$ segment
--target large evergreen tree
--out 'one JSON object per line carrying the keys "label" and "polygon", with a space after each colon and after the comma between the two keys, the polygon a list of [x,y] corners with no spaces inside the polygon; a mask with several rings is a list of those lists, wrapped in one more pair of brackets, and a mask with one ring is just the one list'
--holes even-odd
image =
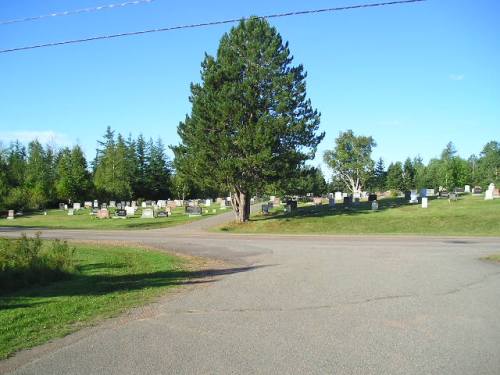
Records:
{"label": "large evergreen tree", "polygon": [[71,150],[67,148],[63,149],[59,155],[56,170],[56,178],[55,187],[58,199],[60,200],[76,202],[77,201],[82,200],[88,195],[90,188],[90,175],[87,169],[87,163],[82,150],[79,146],[75,146]]}
{"label": "large evergreen tree", "polygon": [[306,75],[302,66],[292,66],[292,57],[287,43],[283,42],[277,30],[264,19],[253,18],[243,21],[222,37],[216,57],[206,55],[202,65],[201,84],[192,84],[191,91],[192,112],[177,128],[182,143],[174,148],[176,168],[181,174],[189,175],[201,186],[231,191],[233,207],[237,218],[240,222],[248,221],[250,210],[250,196],[271,182],[293,177],[305,161],[313,158],[317,147],[325,134],[317,134],[320,116],[306,97]]}

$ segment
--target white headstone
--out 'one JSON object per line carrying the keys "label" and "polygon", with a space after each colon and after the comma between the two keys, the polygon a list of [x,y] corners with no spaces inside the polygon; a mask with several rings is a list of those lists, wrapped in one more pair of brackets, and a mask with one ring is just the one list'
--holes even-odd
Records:
{"label": "white headstone", "polygon": [[76,210],[80,210],[81,208],[81,204],[79,203],[74,203],[73,205],[73,209]]}
{"label": "white headstone", "polygon": [[147,207],[146,203],[144,200],[141,205],[142,209],[143,208]]}
{"label": "white headstone", "polygon": [[343,201],[343,196],[342,192],[335,192],[335,200],[341,202]]}
{"label": "white headstone", "polygon": [[418,203],[418,195],[416,190],[411,190],[410,195],[410,199],[409,203],[415,204],[413,203]]}
{"label": "white headstone", "polygon": [[93,208],[98,208],[98,200],[94,200],[93,203]]}
{"label": "white headstone", "polygon": [[377,201],[372,201],[371,208],[374,211],[378,210],[379,206]]}
{"label": "white headstone", "polygon": [[68,206],[66,203],[64,206],[65,211],[66,210],[68,210]]}
{"label": "white headstone", "polygon": [[74,209],[68,209],[68,214],[69,216],[73,216],[74,214]]}
{"label": "white headstone", "polygon": [[154,218],[154,213],[153,209],[147,208],[148,209],[143,209],[141,218]]}
{"label": "white headstone", "polygon": [[226,209],[226,202],[225,200],[221,200],[220,203],[220,209]]}
{"label": "white headstone", "polygon": [[8,215],[7,219],[12,220],[15,218],[14,214],[14,210],[8,210]]}
{"label": "white headstone", "polygon": [[88,209],[91,208],[92,208],[92,202],[90,201],[85,201],[84,203],[84,207]]}
{"label": "white headstone", "polygon": [[212,203],[212,199],[207,199],[206,198],[205,203],[206,206],[210,206]]}
{"label": "white headstone", "polygon": [[116,206],[116,201],[110,201],[109,203],[109,207],[111,208],[115,208]]}
{"label": "white headstone", "polygon": [[465,185],[464,190],[465,193],[471,193],[471,186],[469,185]]}
{"label": "white headstone", "polygon": [[483,199],[487,200],[491,200],[495,199],[493,197],[493,192],[495,191],[488,189],[485,193],[485,198]]}
{"label": "white headstone", "polygon": [[428,208],[428,198],[426,197],[422,197],[421,206],[423,208]]}
{"label": "white headstone", "polygon": [[137,202],[136,201],[132,201],[131,204],[131,206],[135,208],[136,206],[137,208]]}
{"label": "white headstone", "polygon": [[135,207],[131,207],[127,206],[125,208],[126,212],[126,216],[129,217],[133,217],[135,214]]}
{"label": "white headstone", "polygon": [[273,196],[272,194],[269,199],[269,200],[274,202],[275,198],[274,194]]}

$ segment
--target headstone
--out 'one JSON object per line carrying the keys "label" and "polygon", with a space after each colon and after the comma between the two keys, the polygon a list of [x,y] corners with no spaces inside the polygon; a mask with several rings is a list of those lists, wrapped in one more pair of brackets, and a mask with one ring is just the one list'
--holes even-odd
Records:
{"label": "headstone", "polygon": [[111,208],[115,208],[116,206],[116,201],[110,201],[109,203],[109,207]]}
{"label": "headstone", "polygon": [[352,202],[352,198],[348,196],[344,197],[343,198],[343,204],[346,205],[350,205]]}
{"label": "headstone", "polygon": [[336,199],[332,198],[327,199],[329,200],[329,207],[331,208],[335,207],[335,200]]}
{"label": "headstone", "polygon": [[262,209],[262,213],[266,215],[269,214],[269,205],[267,204],[262,204],[261,209]]}
{"label": "headstone", "polygon": [[434,196],[435,194],[435,190],[433,189],[427,189],[426,195],[427,197]]}
{"label": "headstone", "polygon": [[65,208],[65,204],[63,203],[59,203],[59,208],[60,210],[64,210]]}
{"label": "headstone", "polygon": [[116,204],[116,208],[119,210],[122,210],[124,207],[121,202],[120,202]]}
{"label": "headstone", "polygon": [[220,209],[226,209],[226,201],[221,199],[220,202]]}
{"label": "headstone", "polygon": [[372,211],[374,211],[378,210],[379,206],[377,200],[375,200],[371,202],[371,207]]}
{"label": "headstone", "polygon": [[273,195],[271,195],[269,199],[271,202],[272,200],[273,204],[276,197]]}
{"label": "headstone", "polygon": [[205,202],[205,206],[211,206],[212,202],[212,199],[206,199]]}
{"label": "headstone", "polygon": [[477,186],[472,190],[472,192],[474,195],[478,195],[482,194],[482,188]]}
{"label": "headstone", "polygon": [[225,203],[225,207],[228,208],[232,207],[231,200],[226,200]]}
{"label": "headstone", "polygon": [[64,210],[68,210],[68,205],[66,204],[64,204]]}
{"label": "headstone", "polygon": [[471,191],[471,186],[469,185],[465,185],[464,190],[465,193],[470,193]]}
{"label": "headstone", "polygon": [[169,216],[167,212],[165,211],[159,211],[157,216],[160,217],[164,218]]}
{"label": "headstone", "polygon": [[255,204],[255,198],[251,198],[250,200],[250,204],[252,205]]}
{"label": "headstone", "polygon": [[449,198],[449,192],[445,190],[441,190],[439,193],[439,197],[442,198]]}
{"label": "headstone", "polygon": [[[101,208],[98,213],[97,216],[98,218],[103,219],[108,219],[109,217],[109,210],[108,212],[107,208]],[[103,205],[105,205],[104,203]]]}
{"label": "headstone", "polygon": [[185,208],[185,212],[190,216],[198,216],[202,215],[202,208],[199,206],[188,206]]}
{"label": "headstone", "polygon": [[404,196],[405,200],[408,200],[408,202],[411,198],[411,192],[409,191],[405,191]]}
{"label": "headstone", "polygon": [[15,218],[14,214],[14,210],[8,210],[8,214],[7,219],[12,220]]}
{"label": "headstone", "polygon": [[142,210],[142,214],[141,217],[142,219],[147,218],[154,218],[154,213],[153,209],[149,208],[146,208]]}
{"label": "headstone", "polygon": [[99,209],[97,208],[93,208],[90,213],[90,215],[98,215],[99,211]]}
{"label": "headstone", "polygon": [[116,216],[122,218],[126,218],[127,216],[127,211],[124,209],[118,209],[116,212]]}
{"label": "headstone", "polygon": [[125,206],[126,208],[126,203],[128,202],[122,201],[120,202],[121,204],[122,209],[124,209]]}
{"label": "headstone", "polygon": [[456,201],[458,200],[458,196],[457,193],[456,193],[452,192],[454,193],[449,193],[449,201]]}
{"label": "headstone", "polygon": [[142,209],[143,208],[146,208],[147,206],[145,201],[144,200],[141,204]]}
{"label": "headstone", "polygon": [[85,201],[84,203],[84,207],[87,209],[93,208],[91,207],[93,206],[91,201]]}
{"label": "headstone", "polygon": [[68,209],[68,211],[67,215],[72,216],[74,215],[74,209],[70,208],[72,209]]}
{"label": "headstone", "polygon": [[421,207],[424,208],[428,208],[428,198],[426,197],[422,197]]}
{"label": "headstone", "polygon": [[93,203],[93,208],[98,208],[99,207],[98,204],[98,200],[94,200]]}
{"label": "headstone", "polygon": [[454,192],[457,193],[464,193],[465,191],[465,189],[463,188],[458,188],[458,187],[454,189]]}
{"label": "headstone", "polygon": [[342,192],[335,192],[335,200],[339,202],[342,202],[343,200],[343,196]]}
{"label": "headstone", "polygon": [[292,212],[297,210],[297,208],[298,202],[295,200],[290,200],[286,201],[287,212]]}
{"label": "headstone", "polygon": [[487,200],[491,200],[495,199],[493,197],[493,191],[488,189],[485,193],[485,195],[484,199]]}
{"label": "headstone", "polygon": [[132,201],[131,204],[131,206],[135,208],[136,206],[137,208],[137,202],[136,201]]}
{"label": "headstone", "polygon": [[418,197],[417,190],[411,190],[410,193],[410,198],[409,203],[413,204],[418,203]]}
{"label": "headstone", "polygon": [[278,206],[281,205],[281,199],[279,197],[275,197],[273,201],[274,205]]}
{"label": "headstone", "polygon": [[424,188],[420,190],[420,196],[423,197],[427,197],[427,190],[428,189]]}
{"label": "headstone", "polygon": [[128,217],[133,217],[135,214],[135,207],[125,207],[126,215]]}
{"label": "headstone", "polygon": [[314,197],[313,200],[314,205],[322,205],[322,198],[320,197]]}
{"label": "headstone", "polygon": [[369,194],[368,197],[368,202],[372,202],[377,200],[377,194]]}
{"label": "headstone", "polygon": [[73,203],[73,209],[76,210],[80,210],[81,208],[81,204],[79,203]]}

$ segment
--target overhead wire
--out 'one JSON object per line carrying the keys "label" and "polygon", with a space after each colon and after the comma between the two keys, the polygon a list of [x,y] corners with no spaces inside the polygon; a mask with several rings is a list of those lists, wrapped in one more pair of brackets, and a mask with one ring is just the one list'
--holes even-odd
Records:
{"label": "overhead wire", "polygon": [[[234,23],[247,19],[247,17],[223,20],[181,25],[128,32],[119,33],[115,34],[101,35],[77,39],[54,42],[12,48],[0,50],[0,54],[26,50],[50,47],[101,40],[153,33],[196,28]],[[374,3],[367,3],[348,6],[306,10],[272,14],[260,16],[253,16],[253,18],[262,19],[270,19],[310,14],[314,14],[369,8],[423,2],[427,0],[399,0],[395,1]]]}

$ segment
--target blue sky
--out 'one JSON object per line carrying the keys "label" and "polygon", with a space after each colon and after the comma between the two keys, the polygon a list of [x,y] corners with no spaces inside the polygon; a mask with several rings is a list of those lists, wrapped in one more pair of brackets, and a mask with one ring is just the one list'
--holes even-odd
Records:
{"label": "blue sky", "polygon": [[[340,130],[353,129],[357,134],[372,135],[378,144],[373,158],[382,157],[388,162],[420,155],[426,160],[439,154],[448,141],[453,141],[462,157],[479,152],[486,142],[500,138],[500,2],[493,0],[429,0],[423,3],[275,19],[271,22],[289,43],[296,63],[302,63],[308,72],[308,93],[313,105],[322,112],[321,129],[327,132],[313,164],[320,164],[324,150],[332,147]],[[199,80],[200,64],[205,53],[214,54],[220,38],[231,26],[226,25],[184,30],[12,53],[0,55],[0,140],[5,144],[15,137],[25,140],[37,136],[43,141],[49,139],[60,145],[81,144],[89,158],[93,158],[97,139],[101,138],[108,125],[125,135],[142,133],[147,137],[161,137],[166,145],[178,143],[176,127],[190,109],[188,98],[190,82]],[[150,3],[87,14],[51,18],[38,21],[0,26],[0,49],[89,36],[287,11],[349,5],[371,1],[315,0],[306,2],[269,0],[248,2],[218,1],[214,2],[155,0]],[[17,0],[0,4],[0,19],[4,20],[113,3],[113,0],[44,0]]]}

